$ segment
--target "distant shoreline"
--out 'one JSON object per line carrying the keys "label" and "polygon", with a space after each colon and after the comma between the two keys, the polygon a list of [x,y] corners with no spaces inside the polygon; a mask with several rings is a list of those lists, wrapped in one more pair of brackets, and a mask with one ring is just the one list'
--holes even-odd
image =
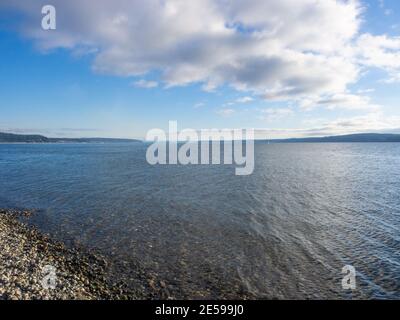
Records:
{"label": "distant shoreline", "polygon": [[[39,135],[23,135],[8,133],[4,133],[0,132],[0,144],[49,144],[92,144],[96,143],[100,144],[113,143],[139,143],[154,142],[152,141],[144,141],[136,139],[99,138],[50,138]],[[256,142],[281,143],[371,143],[394,142],[400,142],[400,134],[363,133],[355,134],[333,136],[300,138],[278,139],[255,139]],[[186,141],[180,141],[179,143],[184,142]]]}
{"label": "distant shoreline", "polygon": [[24,145],[22,144],[39,145],[48,145],[57,144],[55,145],[64,144],[72,144],[70,145],[77,144],[83,144],[81,145],[88,144],[100,144],[98,145],[105,144],[109,144],[128,143],[133,143],[131,144],[138,143],[142,143],[142,141],[138,140],[139,141],[131,142],[123,142],[125,141],[117,142],[0,142],[0,146],[2,144],[19,144]]}
{"label": "distant shoreline", "polygon": [[97,137],[93,138],[52,138],[41,135],[26,135],[0,132],[0,143],[136,143],[142,141],[137,139],[101,138]]}

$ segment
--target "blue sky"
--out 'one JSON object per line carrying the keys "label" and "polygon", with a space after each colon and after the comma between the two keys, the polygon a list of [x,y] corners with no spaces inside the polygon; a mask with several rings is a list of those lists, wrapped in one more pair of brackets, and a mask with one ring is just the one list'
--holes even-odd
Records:
{"label": "blue sky", "polygon": [[180,128],[257,128],[262,137],[287,137],[367,132],[400,132],[400,3],[396,0],[345,1],[326,0],[323,4],[313,0],[282,0],[279,5],[274,1],[239,1],[237,6],[221,6],[218,1],[192,1],[190,7],[178,1],[138,1],[128,7],[125,1],[114,1],[114,7],[102,0],[95,8],[87,1],[46,1],[57,9],[57,30],[41,30],[41,1],[17,1],[4,1],[0,6],[0,131],[23,133],[41,133],[49,136],[92,137],[120,137],[143,138],[151,128],[167,128],[169,120],[177,120]]}

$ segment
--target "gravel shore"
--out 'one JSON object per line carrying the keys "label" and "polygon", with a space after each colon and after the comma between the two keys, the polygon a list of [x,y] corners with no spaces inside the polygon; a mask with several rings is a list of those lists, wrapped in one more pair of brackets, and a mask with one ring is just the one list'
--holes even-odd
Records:
{"label": "gravel shore", "polygon": [[30,211],[0,210],[0,300],[9,299],[77,299],[81,300],[92,299],[122,299],[126,298],[121,289],[115,286],[110,286],[106,279],[107,261],[101,257],[90,253],[84,253],[79,249],[67,248],[61,243],[52,240],[35,229],[26,225],[20,221],[22,217],[31,215]]}
{"label": "gravel shore", "polygon": [[180,283],[177,278],[170,282],[165,281],[155,271],[143,269],[137,261],[131,262],[103,256],[99,253],[72,245],[68,246],[51,238],[24,221],[29,222],[29,217],[34,213],[30,211],[0,209],[0,300],[97,300],[198,299],[248,299],[252,297],[244,288],[234,284],[227,285],[216,275],[211,274],[205,280],[209,285],[199,288],[194,286],[186,278]]}

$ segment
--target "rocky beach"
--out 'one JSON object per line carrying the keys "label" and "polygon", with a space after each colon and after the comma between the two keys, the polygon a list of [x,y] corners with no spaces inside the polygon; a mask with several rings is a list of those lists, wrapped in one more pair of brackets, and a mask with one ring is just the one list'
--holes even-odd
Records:
{"label": "rocky beach", "polygon": [[101,299],[121,299],[126,298],[121,288],[109,284],[106,279],[107,267],[107,261],[100,256],[85,252],[76,248],[68,248],[62,243],[54,241],[34,228],[22,223],[21,218],[29,217],[31,211],[4,210],[0,209],[0,300],[21,300],[76,299],[80,300]]}
{"label": "rocky beach", "polygon": [[31,216],[37,214],[33,211],[24,210],[0,209],[0,274],[0,300],[117,300],[158,299],[191,299],[212,298],[231,299],[235,298],[248,299],[249,295],[233,286],[233,290],[222,286],[217,287],[213,286],[196,291],[179,282],[173,283],[168,283],[152,270],[145,270],[136,263],[117,262],[99,253],[77,245],[65,244],[44,233],[29,223]]}

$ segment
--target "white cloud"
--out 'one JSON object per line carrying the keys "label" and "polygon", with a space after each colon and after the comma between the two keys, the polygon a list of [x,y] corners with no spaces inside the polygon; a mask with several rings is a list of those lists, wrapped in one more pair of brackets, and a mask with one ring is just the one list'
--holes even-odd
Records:
{"label": "white cloud", "polygon": [[400,130],[400,117],[389,117],[385,116],[380,112],[373,112],[362,116],[353,117],[349,118],[340,118],[330,122],[324,124],[321,130],[325,131],[329,134],[342,134],[362,132],[378,132],[394,130]]}
{"label": "white cloud", "polygon": [[302,110],[308,111],[312,110],[317,107],[323,107],[329,110],[341,109],[348,110],[356,110],[377,111],[381,109],[381,106],[371,103],[370,97],[363,95],[359,95],[347,93],[341,93],[328,96],[318,97],[318,99],[314,99],[310,98],[301,100],[299,104]]}
{"label": "white cloud", "polygon": [[256,137],[260,139],[287,138],[298,137],[309,137],[339,135],[358,133],[371,133],[375,132],[379,133],[390,132],[400,132],[400,117],[387,117],[380,112],[373,112],[362,116],[346,118],[340,118],[329,121],[325,121],[322,119],[308,120],[309,123],[323,123],[320,125],[307,128],[297,128],[287,129],[283,128],[279,129],[275,129],[261,128],[256,130]]}
{"label": "white cloud", "polygon": [[[166,1],[154,0],[138,1],[116,0],[97,0],[95,6],[91,0],[53,0],[52,4],[57,8],[57,30],[50,32],[42,30],[38,21],[41,7],[48,2],[41,0],[2,0],[0,7],[12,7],[26,17],[21,28],[24,35],[34,39],[38,47],[44,51],[63,48],[77,54],[87,53],[93,56],[93,68],[95,72],[123,76],[142,76],[155,71],[161,75],[160,81],[167,87],[201,83],[206,90],[214,90],[220,86],[226,85],[274,100],[318,99],[322,97],[347,94],[349,85],[359,81],[362,67],[379,67],[394,75],[400,68],[400,38],[359,33],[364,9],[360,0],[240,0],[236,1],[214,0],[174,0]],[[151,87],[156,84],[142,81],[138,86]]]}
{"label": "white cloud", "polygon": [[249,96],[247,96],[239,98],[234,101],[229,102],[224,104],[224,106],[232,106],[238,104],[244,104],[254,101],[254,98],[253,98]]}
{"label": "white cloud", "polygon": [[51,2],[57,9],[58,29],[51,33],[41,29],[36,17],[45,1],[29,0],[3,1],[3,5],[7,4],[22,11],[27,17],[23,27],[25,35],[34,38],[41,49],[46,50],[65,48],[75,51],[88,47],[94,56],[93,69],[97,72],[125,76],[139,76],[155,70],[161,72],[163,80],[167,86],[183,85],[201,81],[209,90],[226,83],[238,89],[252,91],[274,97],[281,97],[342,91],[357,78],[357,67],[342,55],[342,50],[358,32],[361,9],[358,1],[314,0],[256,0],[236,1],[208,0],[136,1],[116,0],[111,2],[107,0],[97,0],[95,7],[91,1],[55,0]]}
{"label": "white cloud", "polygon": [[375,89],[373,88],[369,88],[367,89],[361,89],[357,90],[357,94],[364,94],[371,93],[375,92]]}
{"label": "white cloud", "polygon": [[238,98],[236,101],[236,103],[248,103],[254,101],[254,98],[247,96],[246,97]]}
{"label": "white cloud", "polygon": [[398,73],[394,72],[393,73],[388,76],[390,77],[381,80],[380,82],[388,84],[399,83],[400,83],[400,70]]}
{"label": "white cloud", "polygon": [[363,64],[370,66],[387,69],[395,69],[400,68],[400,37],[390,37],[386,35],[376,36],[369,34],[363,34],[358,38],[357,43],[357,48],[361,57]]}
{"label": "white cloud", "polygon": [[400,37],[390,37],[386,35],[376,36],[369,34],[362,34],[357,41],[357,52],[361,63],[366,66],[370,67],[379,68],[385,70],[389,75],[387,79],[384,79],[380,82],[391,83],[399,82],[400,78]]}
{"label": "white cloud", "polygon": [[149,81],[142,79],[132,83],[132,85],[136,87],[149,89],[152,88],[158,87],[158,82],[154,81]]}

